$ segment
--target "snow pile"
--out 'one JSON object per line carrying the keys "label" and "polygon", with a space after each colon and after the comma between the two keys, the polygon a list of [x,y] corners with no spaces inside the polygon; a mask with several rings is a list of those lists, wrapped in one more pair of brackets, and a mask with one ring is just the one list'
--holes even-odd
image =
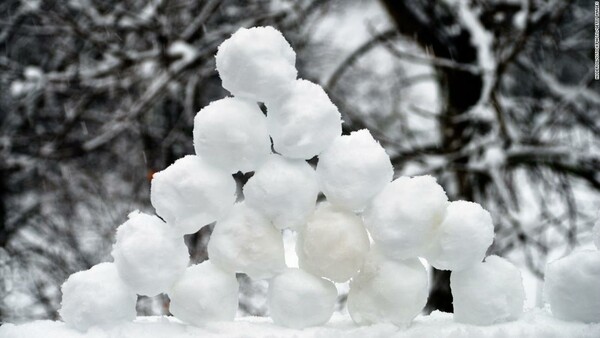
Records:
{"label": "snow pile", "polygon": [[593,241],[596,247],[596,248],[600,250],[600,220],[598,220],[595,225],[592,231]]}

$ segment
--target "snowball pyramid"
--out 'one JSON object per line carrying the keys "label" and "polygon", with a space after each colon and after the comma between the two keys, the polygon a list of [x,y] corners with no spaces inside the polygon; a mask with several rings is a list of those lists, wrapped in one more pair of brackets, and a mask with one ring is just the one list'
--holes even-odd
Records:
{"label": "snowball pyramid", "polygon": [[83,332],[93,326],[110,326],[135,320],[136,310],[137,295],[121,280],[114,263],[101,263],[88,270],[72,274],[61,286],[62,296],[61,306],[59,313],[66,324]]}

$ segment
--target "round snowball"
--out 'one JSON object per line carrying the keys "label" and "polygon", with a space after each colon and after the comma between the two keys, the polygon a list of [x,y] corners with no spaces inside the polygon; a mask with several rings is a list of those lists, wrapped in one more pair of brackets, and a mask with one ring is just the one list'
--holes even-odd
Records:
{"label": "round snowball", "polygon": [[178,160],[161,172],[154,174],[151,184],[151,201],[157,212],[170,225],[174,227],[182,234],[189,234],[197,232],[200,228],[221,218],[228,213],[235,202],[236,185],[235,181],[231,175],[206,163],[197,156],[189,155]]}
{"label": "round snowball", "polygon": [[324,279],[314,276],[309,273],[299,269],[288,269],[269,282],[268,295],[268,303],[270,311],[270,315],[276,324],[292,328],[299,329],[307,327],[320,325],[326,323],[333,314],[337,296],[337,291],[333,283]]}
{"label": "round snowball", "polygon": [[66,324],[79,330],[84,331],[93,326],[111,326],[135,320],[136,314],[137,295],[121,280],[114,263],[101,263],[88,270],[72,274],[61,286],[62,300],[59,312]]}
{"label": "round snowball", "polygon": [[271,155],[268,161],[256,171],[253,177],[249,179],[243,189],[246,203],[268,217],[278,229],[290,228],[295,229],[305,224],[308,218],[314,211],[319,190],[315,172],[304,160],[290,160],[277,155]]}
{"label": "round snowball", "polygon": [[468,324],[481,325],[490,325],[518,319],[522,314],[525,295],[520,271],[513,264],[498,256],[488,256],[485,261],[465,270],[453,271],[451,275],[451,288],[453,297],[454,315],[455,321]]}
{"label": "round snowball", "polygon": [[389,257],[395,259],[413,258],[424,254],[437,228],[443,219],[448,202],[445,192],[432,176],[419,176],[415,177],[401,177],[388,184],[371,202],[363,214],[364,223],[375,243],[377,243],[383,253]]}
{"label": "round snowball", "polygon": [[321,86],[305,80],[297,80],[290,94],[272,102],[267,102],[267,119],[268,129],[273,141],[274,150],[286,157],[300,159],[309,159],[319,154],[329,146],[335,139],[341,135],[341,116],[337,108],[331,101]]}
{"label": "round snowball", "polygon": [[176,282],[172,287],[168,294],[170,299],[170,312],[177,318],[183,321],[194,325],[199,326],[212,321],[230,321],[234,319],[238,305],[238,292],[239,286],[234,273],[226,272],[213,264],[209,260],[202,263],[187,268],[183,275]]}
{"label": "round snowball", "polygon": [[297,71],[295,67],[295,52],[280,32],[271,27],[254,27],[249,29],[241,28],[219,46],[216,56],[216,67],[221,78],[223,87],[237,97],[243,97],[254,101],[263,102],[270,100],[285,93],[293,83],[297,76]]}
{"label": "round snowball", "polygon": [[589,323],[600,323],[600,252],[595,250],[587,250],[576,252],[548,264],[545,276],[544,294],[550,305],[552,313],[555,317],[563,320],[574,321]]}
{"label": "round snowball", "polygon": [[135,211],[129,215],[129,219],[117,229],[116,242],[113,247],[112,255],[120,276],[137,294],[149,296],[155,296],[166,291],[185,270],[189,261],[189,253],[182,237],[171,227],[156,217]]}
{"label": "round snowball", "polygon": [[253,279],[265,279],[270,278],[285,269],[285,260],[282,235],[263,214],[247,206],[244,202],[235,205],[228,216],[216,224],[207,247],[209,257],[212,262],[227,271],[245,273]]}
{"label": "round snowball", "polygon": [[362,211],[370,200],[384,188],[393,179],[393,168],[389,157],[379,143],[375,141],[367,129],[359,130],[348,135],[337,138],[332,145],[319,155],[319,161],[316,169],[321,187],[328,201],[354,211]]}
{"label": "round snowball", "polygon": [[194,119],[193,135],[195,152],[205,161],[222,169],[229,173],[235,173],[239,171],[246,172],[252,171],[259,167],[268,157],[271,151],[271,145],[266,125],[266,118],[256,103],[242,99],[229,97],[211,103],[199,111]]}
{"label": "round snowball", "polygon": [[600,250],[600,220],[598,220],[595,225],[592,231],[593,241],[596,247],[596,248]]}
{"label": "round snowball", "polygon": [[348,310],[353,321],[360,325],[369,325],[377,323],[392,323],[400,327],[406,327],[421,311],[426,304],[428,293],[428,278],[426,269],[420,261],[416,258],[400,261],[393,261],[389,260],[379,253],[376,248],[369,255],[365,264],[358,275],[351,282],[348,297]]}
{"label": "round snowball", "polygon": [[476,203],[464,201],[456,201],[450,203],[447,209],[444,219],[438,229],[432,245],[425,256],[429,264],[438,269],[443,270],[461,270],[469,267],[481,262],[485,256],[486,251],[493,242],[494,234],[494,229],[492,219],[489,213]]}
{"label": "round snowball", "polygon": [[324,277],[339,283],[345,282],[357,274],[365,259],[370,247],[368,235],[360,218],[353,213],[327,203],[321,203],[306,225],[298,233],[296,248],[300,269],[301,268],[317,276]]}

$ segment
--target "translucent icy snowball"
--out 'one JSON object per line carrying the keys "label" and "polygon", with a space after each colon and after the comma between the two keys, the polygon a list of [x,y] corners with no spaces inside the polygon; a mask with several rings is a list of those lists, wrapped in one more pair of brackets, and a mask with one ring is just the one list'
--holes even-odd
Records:
{"label": "translucent icy snowball", "polygon": [[111,326],[125,322],[133,321],[136,316],[136,308],[137,296],[120,278],[113,263],[101,263],[88,270],[75,273],[70,276],[61,287],[62,293],[61,308],[59,312],[66,324],[79,330],[84,331],[93,326]]}
{"label": "translucent icy snowball", "polygon": [[426,269],[420,261],[416,258],[399,261],[393,261],[386,259],[375,247],[370,253],[361,271],[351,282],[348,297],[348,310],[353,321],[360,325],[368,325],[378,323],[392,323],[400,327],[406,327],[421,311],[426,303],[428,295],[428,277]]}
{"label": "translucent icy snowball", "polygon": [[324,324],[329,320],[333,313],[337,297],[337,291],[333,283],[324,279],[315,276],[302,270],[289,268],[281,274],[269,281],[268,298],[268,303],[270,311],[270,315],[276,324],[297,329]]}
{"label": "translucent icy snowball", "polygon": [[266,118],[256,103],[243,99],[229,97],[211,103],[199,111],[195,117],[193,134],[195,153],[208,163],[217,166],[230,173],[235,173],[239,171],[246,172],[252,171],[259,167],[268,157],[271,151],[271,144],[266,125]]}
{"label": "translucent icy snowball", "polygon": [[172,287],[168,294],[170,299],[170,311],[176,318],[194,325],[199,326],[207,322],[216,321],[230,321],[234,319],[238,305],[238,292],[239,286],[235,274],[230,272],[226,272],[213,264],[209,261],[204,261],[203,263],[188,267],[183,275],[176,282]]}
{"label": "translucent icy snowball", "polygon": [[304,224],[314,210],[319,190],[315,172],[308,163],[302,160],[290,160],[274,154],[269,159],[266,163],[257,170],[244,187],[245,202],[268,217],[278,229],[290,228],[294,229]]}
{"label": "translucent icy snowball", "polygon": [[518,319],[523,314],[524,292],[521,274],[517,267],[503,258],[496,256],[488,256],[484,263],[479,263],[468,269],[451,272],[451,288],[453,297],[454,319],[458,322],[477,325],[489,325]]}
{"label": "translucent icy snowball", "polygon": [[587,323],[600,323],[600,251],[585,250],[585,251],[576,252],[548,264],[545,275],[544,294],[551,307],[552,314],[556,317],[563,320],[584,322]]}
{"label": "translucent icy snowball", "polygon": [[135,211],[129,215],[129,220],[124,223],[117,229],[116,242],[113,247],[112,255],[120,276],[135,292],[141,295],[154,296],[167,291],[174,282],[185,270],[189,261],[189,253],[182,237],[170,226],[162,221],[157,217]]}
{"label": "translucent icy snowball", "polygon": [[596,247],[596,248],[600,250],[600,220],[598,220],[595,225],[592,231],[593,241]]}
{"label": "translucent icy snowball", "polygon": [[298,234],[296,249],[299,265],[303,269],[317,276],[324,277],[339,283],[345,282],[358,273],[365,259],[370,247],[368,235],[360,218],[353,213],[325,202],[319,204],[316,211],[311,217],[305,227],[301,228]]}
{"label": "translucent icy snowball", "polygon": [[430,248],[425,257],[430,265],[438,269],[443,270],[459,270],[467,268],[476,264],[482,261],[489,246],[492,244],[494,236],[494,229],[491,217],[489,213],[476,203],[464,201],[456,201],[450,203],[446,211],[446,214],[438,230]]}
{"label": "translucent icy snowball", "polygon": [[373,239],[378,245],[381,251],[390,258],[397,259],[413,258],[422,255],[429,244],[437,228],[443,219],[448,204],[447,197],[443,189],[432,176],[419,176],[415,177],[401,177],[388,184],[370,203],[363,214],[364,223]]}
{"label": "translucent icy snowball", "polygon": [[335,139],[341,135],[341,116],[337,108],[331,101],[321,86],[305,80],[297,80],[290,94],[272,102],[267,102],[267,117],[268,129],[273,141],[274,149],[285,157],[301,159],[309,159],[325,150]]}
{"label": "translucent icy snowball", "polygon": [[228,173],[208,164],[197,156],[189,155],[179,159],[164,170],[154,175],[151,183],[151,201],[157,212],[170,225],[174,227],[182,234],[196,233],[200,228],[221,218],[229,211],[235,202],[236,184],[232,176]]}
{"label": "translucent icy snowball", "polygon": [[295,66],[295,52],[280,32],[271,27],[254,27],[249,29],[241,28],[219,46],[216,56],[216,66],[222,81],[223,87],[236,96],[250,99],[254,101],[264,102],[283,94],[291,85],[298,75]]}
{"label": "translucent icy snowball", "polygon": [[359,130],[348,135],[337,138],[330,147],[320,154],[317,168],[317,172],[322,191],[330,202],[354,211],[362,211],[370,200],[384,188],[393,179],[393,168],[389,157],[379,143],[375,141],[367,129]]}
{"label": "translucent icy snowball", "polygon": [[263,214],[249,207],[243,202],[235,205],[229,215],[216,224],[208,244],[208,254],[211,261],[215,264],[227,271],[245,273],[253,279],[268,279],[285,269],[285,262],[282,235]]}

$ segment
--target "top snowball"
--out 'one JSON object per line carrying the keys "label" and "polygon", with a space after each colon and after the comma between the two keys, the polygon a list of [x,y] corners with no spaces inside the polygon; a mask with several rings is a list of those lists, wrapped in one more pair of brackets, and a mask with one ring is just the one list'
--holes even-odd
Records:
{"label": "top snowball", "polygon": [[236,96],[245,98],[260,102],[270,101],[283,94],[292,85],[297,76],[297,71],[295,67],[295,52],[280,32],[271,27],[254,27],[249,29],[241,28],[219,46],[216,56],[216,67],[221,78],[223,87]]}

